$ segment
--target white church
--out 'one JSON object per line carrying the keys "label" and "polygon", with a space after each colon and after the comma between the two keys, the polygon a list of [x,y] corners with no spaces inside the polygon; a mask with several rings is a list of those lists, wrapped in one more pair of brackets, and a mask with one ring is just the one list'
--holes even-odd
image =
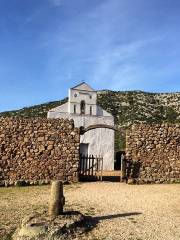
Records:
{"label": "white church", "polygon": [[[114,119],[112,115],[97,105],[97,92],[84,82],[74,87],[69,89],[69,95],[68,102],[55,108],[51,109],[48,113],[48,118],[56,118],[73,119],[74,121],[75,127],[83,127],[85,128],[92,125],[100,124],[104,124],[114,126]],[[97,128],[91,130],[87,132],[83,135],[81,135],[80,144],[80,153],[88,155],[99,155],[103,156],[103,170],[114,170],[114,132],[112,129],[102,128]]]}

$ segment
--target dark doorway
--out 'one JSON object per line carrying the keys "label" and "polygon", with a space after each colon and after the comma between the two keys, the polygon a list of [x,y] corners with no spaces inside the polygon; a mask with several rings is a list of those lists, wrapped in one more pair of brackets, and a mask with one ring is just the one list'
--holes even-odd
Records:
{"label": "dark doorway", "polygon": [[80,146],[80,154],[83,155],[88,155],[88,148],[89,144],[81,143]]}
{"label": "dark doorway", "polygon": [[121,162],[124,155],[125,157],[125,151],[120,151],[116,152],[115,164],[114,165],[114,170],[121,170]]}

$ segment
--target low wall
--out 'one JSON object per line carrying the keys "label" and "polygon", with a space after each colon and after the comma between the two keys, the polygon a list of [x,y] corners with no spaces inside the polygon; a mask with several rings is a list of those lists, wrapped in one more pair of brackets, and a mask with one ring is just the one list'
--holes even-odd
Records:
{"label": "low wall", "polygon": [[0,180],[4,180],[12,182],[19,180],[27,180],[31,181],[59,179],[71,181],[75,181],[78,179],[77,172],[79,161],[79,146],[80,138],[79,129],[74,127],[74,122],[71,120],[56,119],[28,118],[0,118]]}
{"label": "low wall", "polygon": [[134,125],[131,130],[127,131],[126,142],[126,157],[131,167],[130,177],[134,178],[137,182],[142,183],[147,183],[176,182],[180,182],[180,125],[156,124],[152,125],[140,124],[138,125]]}

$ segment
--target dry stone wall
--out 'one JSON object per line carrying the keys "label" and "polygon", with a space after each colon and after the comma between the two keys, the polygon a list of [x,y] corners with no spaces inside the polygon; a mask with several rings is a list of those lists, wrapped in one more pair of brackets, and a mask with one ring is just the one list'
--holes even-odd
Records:
{"label": "dry stone wall", "polygon": [[180,125],[160,124],[148,125],[144,124],[133,125],[131,130],[127,132],[126,141],[126,157],[129,163],[130,169],[129,177],[134,178],[137,182],[142,183],[151,183],[174,182],[180,182]]}
{"label": "dry stone wall", "polygon": [[79,146],[80,136],[78,128],[74,128],[74,124],[73,120],[55,119],[48,119],[36,118],[32,119],[28,118],[0,118],[0,180],[1,182],[5,181],[14,182],[18,180],[23,180],[30,181],[31,184],[40,180],[48,181],[54,179],[66,180],[71,181],[76,181],[78,177],[77,172],[79,161]]}

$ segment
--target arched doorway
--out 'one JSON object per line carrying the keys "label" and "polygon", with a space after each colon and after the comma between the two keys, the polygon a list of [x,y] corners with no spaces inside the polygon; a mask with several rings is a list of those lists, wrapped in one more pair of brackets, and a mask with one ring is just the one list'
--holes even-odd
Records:
{"label": "arched doorway", "polygon": [[[117,147],[115,149],[115,153],[114,160],[115,158],[114,165],[114,170],[108,170],[103,168],[102,174],[104,174],[103,177],[103,179],[114,181],[121,181],[122,177],[121,171],[122,169],[122,161],[124,161],[125,153],[125,149],[123,149],[123,151]],[[96,125],[91,125],[85,128],[86,127],[80,127],[80,134],[83,135],[88,132],[95,129],[99,128],[103,128],[110,129],[116,132],[116,138],[121,137],[122,137],[122,130],[117,128],[114,126],[112,126],[104,124],[94,124]],[[125,135],[124,133],[124,138],[119,145],[117,143],[117,146],[121,146],[125,143]],[[83,148],[84,147],[80,145],[81,150],[79,151],[82,152]],[[90,155],[91,158],[94,155]],[[83,158],[81,162],[85,159]],[[93,162],[95,162],[94,160],[93,158]],[[123,144],[121,143],[124,142]],[[101,157],[103,157],[102,155]],[[89,161],[88,159],[87,161]],[[115,140],[116,142],[116,139]],[[92,167],[91,168],[92,170]],[[88,170],[87,171],[88,173]]]}

